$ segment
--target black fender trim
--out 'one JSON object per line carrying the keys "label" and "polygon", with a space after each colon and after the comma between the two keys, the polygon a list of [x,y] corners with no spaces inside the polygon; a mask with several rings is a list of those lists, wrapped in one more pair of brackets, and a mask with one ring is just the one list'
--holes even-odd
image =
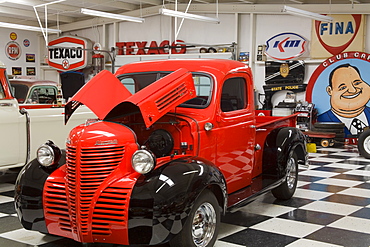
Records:
{"label": "black fender trim", "polygon": [[166,242],[181,231],[189,213],[196,199],[205,188],[210,189],[216,196],[222,209],[225,209],[227,204],[227,196],[226,183],[222,174],[211,162],[195,157],[190,157],[185,159],[173,160],[150,173],[139,177],[133,189],[130,200],[129,219],[129,244],[148,244],[153,245]]}
{"label": "black fender trim", "polygon": [[276,178],[276,181],[280,180],[283,181],[283,179],[286,175],[286,170],[287,160],[289,152],[298,148],[297,151],[299,162],[301,164],[305,164],[307,159],[306,142],[306,137],[299,129],[292,127],[281,127],[283,128],[278,128],[271,131],[266,138],[264,147],[263,160],[263,169],[262,173],[263,175]]}
{"label": "black fender trim", "polygon": [[18,175],[15,185],[15,194],[14,198],[15,208],[19,219],[22,225],[25,229],[38,231],[44,233],[48,233],[45,222],[43,207],[43,190],[45,182],[49,175],[56,169],[65,164],[65,159],[66,155],[65,150],[62,150],[62,154],[57,166],[50,168],[46,168],[39,164],[36,158],[25,165]]}

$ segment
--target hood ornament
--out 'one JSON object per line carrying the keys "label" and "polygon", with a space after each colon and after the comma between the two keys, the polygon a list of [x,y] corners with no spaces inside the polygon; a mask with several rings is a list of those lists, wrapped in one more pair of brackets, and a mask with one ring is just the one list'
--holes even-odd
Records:
{"label": "hood ornament", "polygon": [[106,141],[98,140],[96,141],[95,146],[110,145],[114,145],[118,144],[118,143],[117,139],[113,139],[115,140],[104,140]]}

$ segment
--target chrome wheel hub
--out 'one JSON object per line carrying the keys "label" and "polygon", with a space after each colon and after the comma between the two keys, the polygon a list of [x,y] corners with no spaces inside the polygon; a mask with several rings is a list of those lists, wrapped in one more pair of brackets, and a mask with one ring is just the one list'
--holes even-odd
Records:
{"label": "chrome wheel hub", "polygon": [[206,202],[202,204],[201,204],[199,208],[196,210],[193,220],[192,227],[192,235],[194,244],[198,247],[202,247],[207,246],[207,245],[212,239],[214,235],[216,227],[217,217],[214,207],[210,204],[210,203]]}
{"label": "chrome wheel hub", "polygon": [[289,189],[293,189],[296,181],[297,179],[296,167],[295,160],[293,157],[291,157],[288,159],[287,166],[287,185]]}
{"label": "chrome wheel hub", "polygon": [[367,136],[364,140],[364,146],[363,144],[364,149],[366,152],[366,153],[370,154],[370,136]]}

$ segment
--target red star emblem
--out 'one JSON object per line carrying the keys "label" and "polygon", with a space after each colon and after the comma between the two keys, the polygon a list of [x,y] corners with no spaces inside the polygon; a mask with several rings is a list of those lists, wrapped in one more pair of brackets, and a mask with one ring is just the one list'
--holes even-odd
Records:
{"label": "red star emblem", "polygon": [[64,69],[68,69],[69,67],[69,61],[65,59],[62,61],[62,65]]}

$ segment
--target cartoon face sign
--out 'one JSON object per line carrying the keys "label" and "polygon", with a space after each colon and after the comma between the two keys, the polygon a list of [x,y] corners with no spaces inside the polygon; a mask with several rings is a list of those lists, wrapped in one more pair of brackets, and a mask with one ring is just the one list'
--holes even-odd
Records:
{"label": "cartoon face sign", "polygon": [[[362,132],[365,127],[370,126],[370,110],[369,106],[370,92],[370,72],[369,68],[370,58],[370,54],[362,52],[347,52],[339,54],[328,59],[318,66],[312,75],[307,86],[306,95],[306,100],[315,104],[318,111],[318,121],[323,122],[341,122],[345,124],[345,137],[355,137]],[[355,129],[354,122],[357,123]]]}
{"label": "cartoon face sign", "polygon": [[355,117],[361,113],[369,100],[370,94],[370,86],[361,78],[359,69],[349,64],[342,64],[331,71],[329,78],[329,86],[325,89],[330,97],[330,102],[332,110],[333,111],[340,116],[350,118]]}

